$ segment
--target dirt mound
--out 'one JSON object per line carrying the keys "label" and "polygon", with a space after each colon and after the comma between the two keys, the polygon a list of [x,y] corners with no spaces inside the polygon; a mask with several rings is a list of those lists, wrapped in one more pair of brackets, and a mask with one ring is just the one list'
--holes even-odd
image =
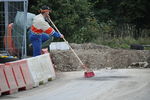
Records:
{"label": "dirt mound", "polygon": [[[89,67],[96,70],[99,69],[107,67],[118,68],[128,68],[128,66],[134,62],[137,62],[146,61],[146,60],[150,55],[150,51],[142,50],[129,50],[113,49],[106,46],[98,45],[90,43],[88,44],[71,44],[72,48],[74,49],[77,54],[85,64],[89,65]],[[51,53],[52,59],[57,68],[55,69],[62,71],[71,71],[82,70],[82,69],[79,64],[79,61],[78,61],[70,50],[66,51],[51,51]]]}
{"label": "dirt mound", "polygon": [[99,45],[93,43],[89,43],[79,44],[71,43],[73,44],[70,44],[72,48],[77,50],[80,49],[84,50],[91,49],[111,49],[111,48],[107,46]]}
{"label": "dirt mound", "polygon": [[150,68],[150,55],[147,59],[148,66],[146,67]]}

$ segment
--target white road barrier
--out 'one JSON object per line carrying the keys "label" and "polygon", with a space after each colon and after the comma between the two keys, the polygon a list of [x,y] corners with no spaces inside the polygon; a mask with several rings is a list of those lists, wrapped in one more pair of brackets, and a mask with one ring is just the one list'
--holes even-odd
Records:
{"label": "white road barrier", "polygon": [[50,58],[49,53],[45,54],[38,56],[30,58],[27,59],[28,66],[34,81],[34,87],[36,87],[40,85],[41,84],[48,82],[48,80],[56,79],[55,78],[55,72],[53,66],[53,65]]}
{"label": "white road barrier", "polygon": [[52,42],[49,46],[50,50],[69,50],[69,47],[67,43],[63,42]]}
{"label": "white road barrier", "polygon": [[38,61],[38,58],[36,57],[31,57],[33,58],[28,58],[27,61],[28,66],[32,76],[34,83],[34,87],[39,86],[39,82],[42,81],[43,77],[42,70],[40,65]]}
{"label": "white road barrier", "polygon": [[45,54],[44,54],[40,56],[38,56],[38,60],[42,69],[42,71],[44,74],[44,78],[47,79],[51,79],[49,78],[54,79],[55,79],[56,75],[55,77],[55,71],[53,67],[52,61],[51,61],[49,53]]}

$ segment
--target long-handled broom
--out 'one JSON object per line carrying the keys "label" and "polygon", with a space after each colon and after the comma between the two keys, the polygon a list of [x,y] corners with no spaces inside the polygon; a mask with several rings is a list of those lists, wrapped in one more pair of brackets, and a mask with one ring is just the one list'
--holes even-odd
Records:
{"label": "long-handled broom", "polygon": [[[81,60],[72,48],[64,37],[63,38],[64,42],[65,40],[65,44],[66,42],[75,56],[79,61],[82,67],[85,69],[84,76],[87,78],[95,76],[94,72],[89,69]],[[48,15],[48,21],[53,25],[57,32],[61,34],[60,32],[53,22]]]}

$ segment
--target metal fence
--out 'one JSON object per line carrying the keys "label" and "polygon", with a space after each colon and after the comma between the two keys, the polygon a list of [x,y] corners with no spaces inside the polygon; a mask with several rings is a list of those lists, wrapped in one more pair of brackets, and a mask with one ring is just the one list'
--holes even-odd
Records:
{"label": "metal fence", "polygon": [[[14,49],[15,48],[17,51],[15,55],[18,56],[23,57],[21,58],[26,57],[27,53],[25,52],[27,51],[26,48],[26,26],[27,14],[28,4],[28,0],[0,0],[0,51],[3,52],[7,52],[8,55],[12,55],[11,54]],[[11,34],[13,33],[11,33],[13,29],[13,27],[9,29],[8,26],[12,24],[10,23],[14,23],[17,12],[18,11],[24,12],[24,18],[22,22],[24,23],[24,27],[22,31],[21,30],[22,34],[23,35],[17,35],[15,36]],[[15,46],[15,43],[14,45],[13,43],[17,42],[18,37],[19,38],[22,38],[21,45],[21,47],[20,47],[12,47],[12,45]],[[20,29],[18,28],[17,28],[18,30]]]}

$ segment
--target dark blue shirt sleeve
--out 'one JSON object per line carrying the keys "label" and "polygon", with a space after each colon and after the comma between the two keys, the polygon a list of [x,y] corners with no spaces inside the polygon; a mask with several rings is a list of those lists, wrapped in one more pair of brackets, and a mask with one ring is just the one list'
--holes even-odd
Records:
{"label": "dark blue shirt sleeve", "polygon": [[59,32],[54,31],[52,32],[52,36],[59,38],[62,36],[58,33]]}

